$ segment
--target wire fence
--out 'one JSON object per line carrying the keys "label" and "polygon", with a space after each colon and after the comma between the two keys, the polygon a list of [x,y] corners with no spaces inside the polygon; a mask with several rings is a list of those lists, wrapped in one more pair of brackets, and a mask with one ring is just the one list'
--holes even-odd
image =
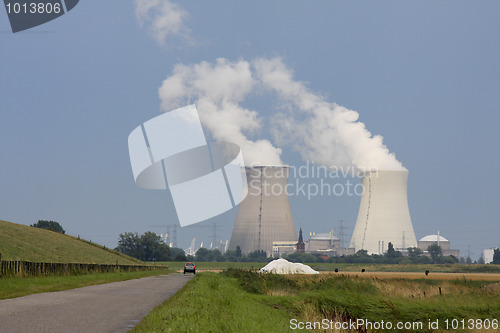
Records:
{"label": "wire fence", "polygon": [[159,265],[121,265],[99,264],[71,263],[49,263],[39,262],[17,261],[0,261],[0,277],[30,277],[56,275],[77,275],[95,273],[118,272],[126,272],[165,269],[169,266]]}

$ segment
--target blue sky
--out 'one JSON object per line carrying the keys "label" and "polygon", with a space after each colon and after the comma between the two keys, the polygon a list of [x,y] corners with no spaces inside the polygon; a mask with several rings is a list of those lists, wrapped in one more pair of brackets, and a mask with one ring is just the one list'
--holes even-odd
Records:
{"label": "blue sky", "polygon": [[[115,247],[119,234],[128,231],[165,231],[156,225],[179,223],[168,191],[149,191],[138,188],[133,181],[127,146],[127,136],[136,126],[160,114],[159,88],[178,63],[191,66],[204,61],[213,64],[220,57],[232,62],[278,57],[310,91],[358,113],[369,131],[383,136],[385,144],[410,172],[408,190],[410,211],[417,239],[438,231],[466,256],[470,245],[471,256],[477,260],[482,249],[499,245],[500,186],[500,157],[498,152],[500,111],[500,3],[494,1],[472,2],[453,1],[429,2],[386,1],[372,2],[291,1],[241,2],[223,1],[215,2],[193,1],[176,3],[171,18],[181,18],[177,26],[164,28],[165,38],[151,30],[151,20],[146,19],[141,23],[136,14],[136,2],[86,0],[62,17],[28,31],[12,34],[5,10],[0,10],[0,152],[2,157],[0,183],[0,219],[25,224],[47,219],[59,221],[68,232],[111,247]],[[323,198],[292,197],[291,201],[296,227],[302,226],[306,233],[336,231],[342,218],[349,238],[357,218],[359,197]],[[207,244],[211,239],[211,222],[217,222],[221,228],[218,239],[229,239],[236,213],[235,209],[216,218],[178,230],[179,246],[187,248],[193,236]],[[298,151],[273,141],[272,123],[265,121],[260,131],[252,135],[252,139],[267,139],[283,149],[281,157],[285,163],[298,166],[304,163]],[[243,103],[268,120],[279,111],[274,96],[256,94]]]}

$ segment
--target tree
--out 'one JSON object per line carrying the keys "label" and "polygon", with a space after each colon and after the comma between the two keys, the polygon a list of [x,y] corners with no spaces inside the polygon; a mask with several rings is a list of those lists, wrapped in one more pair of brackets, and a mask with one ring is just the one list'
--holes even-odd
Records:
{"label": "tree", "polygon": [[388,249],[387,253],[386,253],[388,257],[395,257],[395,254],[396,250],[395,252],[394,247],[391,241],[390,243],[389,241],[388,245]]}
{"label": "tree", "polygon": [[493,258],[492,264],[500,264],[500,248],[496,248],[498,249],[494,249]]}
{"label": "tree", "polygon": [[289,254],[285,259],[291,262],[300,263],[311,263],[316,261],[317,259],[315,256],[309,253],[298,252],[294,252],[294,253]]}
{"label": "tree", "polygon": [[171,247],[173,248],[170,248],[170,255],[173,259],[174,257],[174,261],[187,261],[187,259],[184,250],[180,248],[175,247]]}
{"label": "tree", "polygon": [[388,261],[389,263],[393,263],[397,262],[397,258],[403,257],[402,256],[401,252],[395,250],[393,245],[392,242],[389,242],[388,245],[388,249],[387,254],[386,252],[384,256]]}
{"label": "tree", "polygon": [[258,261],[265,260],[267,257],[267,255],[265,251],[263,250],[257,250],[248,254],[248,258],[249,258],[253,261]]}
{"label": "tree", "polygon": [[33,227],[49,230],[60,233],[65,234],[65,230],[63,228],[58,222],[54,221],[39,220],[38,222],[30,226]]}
{"label": "tree", "polygon": [[212,261],[212,255],[211,251],[205,248],[199,248],[196,252],[195,257],[196,255],[196,260],[201,261]]}
{"label": "tree", "polygon": [[416,261],[423,253],[424,252],[420,249],[415,247],[410,247],[407,249],[409,258],[413,260],[411,261]]}
{"label": "tree", "polygon": [[239,258],[240,257],[242,257],[242,252],[240,247],[239,245],[236,247],[235,256]]}
{"label": "tree", "polygon": [[144,258],[144,254],[143,249],[141,243],[140,237],[137,233],[127,232],[123,233],[125,234],[120,234],[119,237],[118,245],[115,249],[120,252],[138,259],[142,260]]}
{"label": "tree", "polygon": [[438,258],[442,256],[442,247],[436,244],[432,244],[427,249],[430,255],[433,260],[433,262],[435,262],[439,259]]}
{"label": "tree", "polygon": [[170,250],[168,246],[162,241],[161,236],[153,232],[148,231],[143,234],[140,238],[140,242],[142,246],[144,255],[144,261],[155,261],[153,260],[160,261],[166,261],[170,259]]}
{"label": "tree", "polygon": [[170,260],[170,248],[162,240],[160,236],[152,232],[147,232],[140,236],[136,233],[127,232],[122,235],[121,233],[116,250],[127,255],[131,256],[143,261],[165,261]]}

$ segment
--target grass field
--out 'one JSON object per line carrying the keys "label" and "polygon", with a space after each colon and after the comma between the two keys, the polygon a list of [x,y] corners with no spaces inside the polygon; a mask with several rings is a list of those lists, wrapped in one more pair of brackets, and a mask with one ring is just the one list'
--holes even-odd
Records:
{"label": "grass field", "polygon": [[500,273],[500,265],[458,264],[429,264],[425,265],[421,264],[410,264],[406,265],[402,264],[345,264],[323,263],[308,263],[311,267],[318,271],[334,271],[337,267],[340,271],[351,272],[360,272],[363,268],[368,272],[424,272],[429,269],[432,272],[461,273]]}
{"label": "grass field", "polygon": [[72,276],[51,276],[47,277],[17,278],[4,278],[0,279],[0,299],[4,299],[18,297],[38,293],[55,291],[71,289],[86,286],[133,279],[149,276],[172,273],[174,271],[164,270],[156,270],[154,271],[124,272],[120,273],[109,273],[91,274]]}
{"label": "grass field", "polygon": [[113,250],[107,249],[102,246],[78,239],[78,238],[46,230],[13,223],[4,221],[0,221],[0,252],[2,256],[1,260],[17,260],[38,262],[85,263],[110,264],[137,264],[143,262],[119,253]]}
{"label": "grass field", "polygon": [[[372,323],[389,322],[395,326],[399,323],[411,325],[409,329],[399,331],[424,332],[436,331],[451,332],[469,331],[478,332],[495,332],[499,330],[481,330],[476,326],[468,330],[469,319],[480,320],[485,324],[487,320],[500,319],[500,283],[491,281],[472,281],[466,278],[452,279],[433,279],[431,275],[425,279],[406,279],[388,276],[384,278],[339,274],[325,274],[306,276],[282,276],[271,274],[260,274],[246,270],[231,269],[222,273],[200,273],[173,297],[154,310],[135,328],[134,332],[292,332],[290,321],[320,323],[324,319],[340,324],[363,319]],[[452,319],[460,320],[464,319],[465,329],[452,329],[451,324]],[[429,321],[439,324],[439,330],[428,329]],[[346,331],[333,328],[319,331]],[[446,331],[446,319],[449,326]],[[398,331],[394,329],[381,331]]]}
{"label": "grass field", "polygon": [[[436,272],[451,273],[493,273],[500,274],[500,265],[478,265],[452,264],[408,265],[395,265],[383,264],[379,265],[371,264],[343,264],[321,263],[306,263],[314,269],[321,272],[329,272],[333,271],[337,268],[341,272],[361,272],[362,268],[369,272],[415,272],[424,273],[427,269],[432,273]],[[259,269],[264,267],[267,263],[247,262],[195,262],[198,271],[220,271],[228,268]],[[183,269],[185,262],[156,262],[159,264],[164,264],[175,270],[179,270]]]}

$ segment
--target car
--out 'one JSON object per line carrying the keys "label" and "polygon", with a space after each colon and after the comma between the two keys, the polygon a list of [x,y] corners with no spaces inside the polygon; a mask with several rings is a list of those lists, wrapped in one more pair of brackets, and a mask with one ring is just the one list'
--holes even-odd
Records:
{"label": "car", "polygon": [[184,274],[186,274],[186,272],[193,272],[191,273],[196,274],[196,270],[195,269],[196,267],[194,263],[189,263],[191,262],[187,263],[186,263],[184,267]]}

